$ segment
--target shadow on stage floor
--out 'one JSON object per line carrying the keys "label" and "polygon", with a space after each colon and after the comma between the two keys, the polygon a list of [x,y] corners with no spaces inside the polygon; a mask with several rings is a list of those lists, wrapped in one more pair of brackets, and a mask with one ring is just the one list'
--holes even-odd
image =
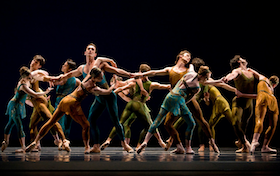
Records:
{"label": "shadow on stage floor", "polygon": [[203,152],[197,152],[193,155],[180,154],[176,155],[157,147],[148,147],[142,154],[124,152],[121,147],[108,147],[99,154],[91,154],[85,155],[83,147],[71,147],[72,151],[68,153],[65,151],[59,151],[54,147],[43,147],[41,152],[21,154],[15,153],[16,148],[12,147],[8,147],[5,151],[1,153],[0,170],[2,175],[10,174],[35,176],[54,175],[120,175],[124,176],[129,175],[180,175],[253,175],[275,175],[279,173],[280,169],[280,158],[279,154],[269,154],[258,151],[253,154],[235,154],[235,148],[221,148],[221,153],[218,154],[207,151]]}

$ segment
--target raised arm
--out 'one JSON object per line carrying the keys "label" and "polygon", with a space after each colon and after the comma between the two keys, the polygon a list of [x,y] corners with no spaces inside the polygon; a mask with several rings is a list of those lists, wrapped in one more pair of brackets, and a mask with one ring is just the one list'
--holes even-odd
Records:
{"label": "raised arm", "polygon": [[127,77],[131,77],[132,75],[132,74],[122,69],[113,67],[114,66],[110,66],[108,63],[104,62],[105,63],[102,63],[100,67],[102,67],[100,68],[110,73],[112,73],[120,76]]}
{"label": "raised arm", "polygon": [[109,58],[103,57],[97,57],[97,59],[95,61],[94,66],[95,66],[99,67],[102,62],[107,62],[111,64],[111,66],[116,67],[117,67],[117,65],[114,60]]}

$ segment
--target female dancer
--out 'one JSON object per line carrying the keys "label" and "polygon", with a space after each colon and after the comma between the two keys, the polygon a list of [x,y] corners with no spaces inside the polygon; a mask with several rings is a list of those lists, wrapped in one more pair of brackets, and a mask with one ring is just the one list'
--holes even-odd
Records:
{"label": "female dancer", "polygon": [[25,151],[25,133],[24,133],[21,119],[26,118],[25,102],[27,95],[29,95],[36,98],[40,96],[44,95],[48,93],[52,90],[52,88],[48,88],[45,92],[35,92],[31,89],[29,88],[30,86],[30,81],[32,78],[30,70],[26,67],[24,66],[20,68],[20,76],[21,76],[16,89],[15,94],[11,100],[9,101],[6,113],[9,117],[9,120],[4,130],[4,140],[2,143],[2,152],[6,149],[9,143],[10,133],[11,135],[12,128],[16,125],[18,133],[19,139],[22,148],[15,151],[21,153]]}
{"label": "female dancer", "polygon": [[259,82],[257,88],[257,97],[255,111],[255,126],[253,138],[251,145],[250,152],[254,152],[256,147],[260,145],[258,141],[261,133],[262,133],[263,129],[263,124],[266,114],[269,114],[269,126],[266,131],[264,141],[261,150],[261,152],[266,153],[277,153],[277,149],[272,149],[268,146],[275,132],[277,124],[279,112],[277,100],[275,96],[274,95],[274,91],[275,87],[279,84],[279,78],[276,76],[271,76],[269,79],[262,75],[251,69],[248,70],[251,72],[259,78]]}
{"label": "female dancer", "polygon": [[[155,89],[170,89],[171,85],[164,84],[160,84],[156,82],[152,82],[145,76],[135,84],[131,83],[125,86],[117,88],[114,92],[117,94],[122,91],[126,89],[131,89],[131,87],[134,91],[134,93],[130,95],[132,100],[128,102],[121,116],[120,123],[122,124],[126,123],[127,127],[123,127],[128,130],[128,126],[132,125],[127,123],[129,120],[131,124],[135,119],[134,117],[138,117],[145,126],[145,127],[144,131],[145,135],[152,122],[151,116],[150,116],[148,107],[146,106],[147,96],[142,96],[139,84],[142,84],[144,88],[149,94]],[[116,134],[116,130],[117,129],[113,128],[108,138],[107,139],[101,146],[102,149],[106,148],[110,143],[112,139],[115,135]],[[142,73],[151,70],[151,68],[146,64],[141,64],[139,70]],[[159,133],[158,130],[155,134],[155,135],[161,147],[165,148],[165,144],[161,138]],[[128,136],[125,136],[128,144],[129,143],[130,136],[130,129],[127,133]]]}
{"label": "female dancer", "polygon": [[96,82],[100,82],[103,78],[103,74],[101,70],[94,66],[90,72],[90,78],[83,80],[81,84],[69,95],[63,98],[59,104],[52,117],[52,118],[43,125],[35,139],[26,149],[26,151],[30,151],[47,133],[56,122],[65,114],[69,115],[78,123],[82,126],[82,134],[83,140],[85,147],[85,154],[90,153],[90,148],[89,144],[90,136],[90,125],[82,110],[81,106],[81,102],[87,95],[92,94],[97,95],[95,96],[102,95],[107,95],[111,93],[114,87],[114,85],[107,89],[103,89],[96,86]]}

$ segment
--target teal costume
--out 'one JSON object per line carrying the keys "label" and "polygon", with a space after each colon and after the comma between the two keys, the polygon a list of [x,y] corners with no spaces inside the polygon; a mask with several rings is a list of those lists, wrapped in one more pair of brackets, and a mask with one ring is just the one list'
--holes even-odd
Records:
{"label": "teal costume", "polygon": [[[93,143],[96,144],[100,144],[100,134],[99,129],[97,126],[97,120],[104,110],[105,110],[106,107],[109,113],[110,117],[110,118],[116,128],[117,133],[120,139],[123,141],[125,140],[123,127],[122,126],[119,121],[118,109],[117,102],[117,98],[116,94],[113,92],[108,95],[102,95],[96,96],[94,101],[91,106],[89,112],[88,121],[90,122],[91,126],[91,131],[93,139]],[[105,75],[103,75],[103,78],[101,82],[97,82],[96,84],[100,87],[106,89],[110,88],[106,80]],[[88,75],[84,72],[84,66],[83,68],[83,72],[82,74],[84,78]]]}
{"label": "teal costume", "polygon": [[[160,125],[165,118],[167,113],[170,112],[174,114],[174,116],[181,116],[185,120],[188,125],[186,131],[186,139],[191,140],[193,131],[196,124],[193,118],[191,113],[186,105],[186,99],[190,99],[190,95],[193,95],[192,91],[200,88],[198,87],[188,87],[184,82],[184,75],[177,83],[171,92],[169,92],[167,96],[165,98],[162,104],[158,115],[153,123],[150,127],[148,131],[153,134],[154,133],[156,128]],[[183,83],[184,83],[186,88],[184,89],[180,89],[179,86]]]}
{"label": "teal costume", "polygon": [[11,131],[14,125],[16,125],[18,133],[18,135],[20,138],[25,137],[25,134],[23,130],[23,127],[21,119],[23,119],[27,116],[26,115],[25,103],[27,95],[24,91],[19,90],[22,85],[24,85],[25,84],[21,84],[17,89],[16,93],[13,98],[9,101],[7,108],[6,115],[10,116],[9,117],[9,120],[4,130],[4,134],[11,134]]}
{"label": "teal costume", "polygon": [[[72,92],[73,92],[76,86],[76,78],[74,77],[70,77],[64,85],[58,85],[56,89],[56,94],[55,109],[56,109],[61,100],[66,96]],[[69,137],[70,132],[71,124],[73,120],[70,116],[65,114],[59,121],[60,124],[64,132],[66,137]]]}

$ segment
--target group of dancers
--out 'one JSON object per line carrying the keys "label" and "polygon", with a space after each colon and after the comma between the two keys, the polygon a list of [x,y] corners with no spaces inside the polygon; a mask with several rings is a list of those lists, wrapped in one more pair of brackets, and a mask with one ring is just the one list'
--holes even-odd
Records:
{"label": "group of dancers", "polygon": [[[176,57],[175,65],[158,70],[152,70],[148,64],[141,64],[137,73],[131,73],[117,67],[116,63],[111,59],[103,57],[97,57],[97,49],[95,44],[91,43],[85,49],[86,64],[77,67],[75,62],[69,59],[63,65],[61,70],[63,74],[56,76],[51,76],[45,71],[41,69],[45,63],[45,59],[40,55],[36,55],[32,60],[29,68],[24,66],[20,68],[20,76],[13,98],[9,101],[6,113],[10,118],[4,130],[4,139],[2,143],[2,152],[7,148],[12,128],[16,126],[21,146],[16,152],[41,151],[40,140],[50,131],[54,138],[54,144],[61,150],[71,151],[69,137],[72,119],[82,126],[82,137],[85,148],[84,154],[99,153],[110,145],[112,139],[117,133],[124,151],[131,152],[135,150],[129,145],[131,136],[130,125],[138,118],[143,123],[144,127],[140,135],[136,150],[140,154],[145,148],[153,135],[157,138],[159,145],[167,151],[174,144],[177,148],[171,152],[175,154],[194,154],[191,143],[194,130],[197,122],[208,138],[210,151],[220,153],[215,141],[215,126],[222,117],[226,118],[231,124],[238,140],[234,143],[240,148],[236,152],[246,153],[253,152],[259,145],[259,138],[263,131],[264,119],[268,118],[268,127],[265,132],[264,140],[260,152],[278,152],[268,146],[275,132],[277,124],[279,111],[276,97],[274,95],[274,88],[279,84],[279,79],[276,75],[267,78],[256,71],[247,67],[248,63],[245,59],[238,55],[230,60],[231,72],[223,78],[216,80],[211,78],[211,71],[202,59],[198,58],[191,59],[191,53],[183,49]],[[151,98],[150,94],[155,89],[165,89],[169,91],[162,103],[157,116],[153,122],[146,102]],[[106,141],[101,145],[97,120],[105,109],[107,109],[114,126]],[[26,116],[25,103],[33,107],[29,128],[30,132],[31,144],[26,147],[25,142],[25,133],[23,129],[22,120]],[[253,113],[253,99],[256,99],[254,133],[251,144],[246,136],[247,124]],[[88,117],[86,117],[81,106],[81,101],[89,95],[93,94],[95,98],[90,108]],[[204,117],[200,104],[201,100],[212,107],[212,113],[208,123]],[[232,99],[232,108],[217,87],[221,87],[237,95]],[[164,84],[150,81],[148,77],[169,75],[170,84]],[[127,102],[120,119],[118,113],[117,95]],[[170,136],[166,143],[162,138],[158,128],[164,120],[164,126]],[[177,130],[184,123],[188,124],[185,131],[185,148]],[[56,98],[55,107],[52,106],[50,100],[46,95],[51,91],[56,85]],[[49,82],[50,86],[46,91],[42,91],[39,86],[39,82]],[[105,71],[114,74],[109,84],[104,76]],[[38,130],[38,123],[43,120],[47,122]],[[235,87],[230,86],[227,81],[234,80]],[[202,143],[197,151],[204,151],[205,147]],[[93,146],[89,147],[91,137]],[[83,77],[82,82],[76,77]],[[257,83],[257,90],[254,89]]]}

